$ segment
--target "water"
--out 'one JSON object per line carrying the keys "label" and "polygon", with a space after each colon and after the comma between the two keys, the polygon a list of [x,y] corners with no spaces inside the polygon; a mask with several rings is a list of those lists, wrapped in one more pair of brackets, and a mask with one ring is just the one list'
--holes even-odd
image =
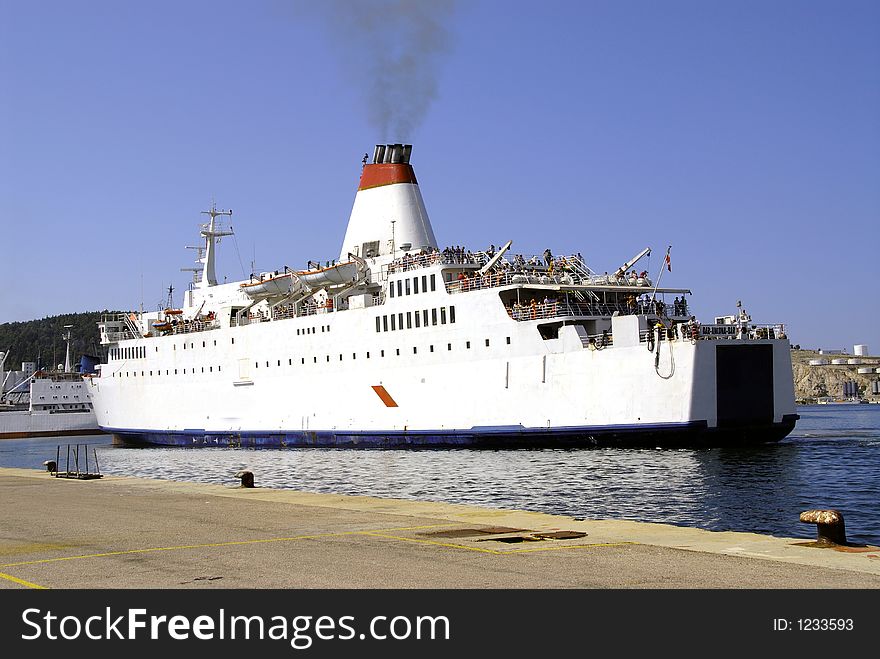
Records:
{"label": "water", "polygon": [[531,510],[589,519],[624,519],[685,525],[714,530],[750,531],[789,537],[815,538],[815,527],[798,522],[799,513],[810,508],[836,508],[844,513],[848,540],[880,545],[880,405],[799,407],[801,418],[792,434],[780,443],[754,447],[718,449],[672,449],[403,450],[172,448],[129,449],[111,446],[108,436],[0,441],[0,466],[42,468],[42,461],[55,458],[56,445],[62,444],[62,471],[65,467],[66,443],[88,443],[96,449],[102,473],[236,485],[235,472],[245,467],[254,471],[257,486],[311,491],[439,501]]}

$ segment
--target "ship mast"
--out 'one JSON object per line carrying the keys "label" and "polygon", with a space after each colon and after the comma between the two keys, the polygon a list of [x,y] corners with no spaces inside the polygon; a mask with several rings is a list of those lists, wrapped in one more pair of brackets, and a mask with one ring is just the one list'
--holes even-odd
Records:
{"label": "ship mast", "polygon": [[232,210],[225,211],[216,209],[216,205],[212,202],[211,210],[200,213],[210,215],[210,222],[202,226],[201,234],[205,239],[205,249],[204,256],[198,260],[203,264],[202,277],[198,287],[205,288],[217,285],[215,271],[215,239],[219,239],[225,236],[233,235],[232,228],[226,229],[219,227],[215,219],[219,216],[232,216]]}
{"label": "ship mast", "polygon": [[66,351],[64,368],[64,372],[68,374],[71,370],[70,357],[70,344],[71,334],[70,330],[72,327],[72,325],[65,325],[64,327],[67,331],[62,337],[66,344]]}

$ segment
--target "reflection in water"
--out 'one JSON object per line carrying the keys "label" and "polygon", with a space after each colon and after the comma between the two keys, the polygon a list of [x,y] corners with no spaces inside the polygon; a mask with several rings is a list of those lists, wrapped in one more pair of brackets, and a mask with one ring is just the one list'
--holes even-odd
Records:
{"label": "reflection in water", "polygon": [[[875,507],[880,498],[880,405],[846,409],[823,406],[800,408],[801,420],[792,436],[777,444],[739,448],[687,450],[674,449],[407,450],[170,448],[128,449],[111,446],[108,436],[87,439],[96,446],[103,473],[236,485],[235,473],[244,467],[253,470],[258,486],[322,492],[454,502],[493,507],[525,509],[584,518],[630,519],[694,526],[708,529],[753,531],[791,537],[815,537],[815,527],[798,523],[798,513],[809,508],[833,507],[843,511],[850,540],[880,544],[880,520]],[[0,441],[0,466],[39,468],[45,459],[54,459],[56,444],[83,442],[83,438],[16,440]]]}

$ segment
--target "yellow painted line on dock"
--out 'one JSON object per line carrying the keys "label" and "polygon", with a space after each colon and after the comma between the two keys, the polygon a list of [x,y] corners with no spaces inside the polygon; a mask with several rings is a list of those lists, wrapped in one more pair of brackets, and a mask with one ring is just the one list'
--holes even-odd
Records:
{"label": "yellow painted line on dock", "polygon": [[[5,568],[32,565],[74,560],[99,558],[135,554],[169,551],[249,545],[312,539],[361,535],[366,532],[360,531],[347,531],[335,533],[314,534],[277,538],[270,538],[212,543],[145,548],[105,552],[81,555],[66,556],[3,564],[0,567]],[[450,526],[450,524],[437,524],[433,525],[402,527],[387,529],[387,531],[398,531],[417,530]]]}
{"label": "yellow painted line on dock", "polygon": [[49,589],[45,586],[40,585],[30,582],[26,581],[4,573],[0,573],[0,578],[19,584],[32,589]]}

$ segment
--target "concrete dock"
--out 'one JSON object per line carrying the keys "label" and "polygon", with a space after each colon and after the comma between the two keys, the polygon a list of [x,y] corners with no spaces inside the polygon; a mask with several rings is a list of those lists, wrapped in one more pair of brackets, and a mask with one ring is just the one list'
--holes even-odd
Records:
{"label": "concrete dock", "polygon": [[618,521],[584,521],[562,516],[449,504],[106,476],[92,481],[55,478],[42,471],[4,468],[0,470],[0,588],[676,588],[880,588],[880,547],[816,548],[803,540],[735,532],[714,532],[668,525]]}

